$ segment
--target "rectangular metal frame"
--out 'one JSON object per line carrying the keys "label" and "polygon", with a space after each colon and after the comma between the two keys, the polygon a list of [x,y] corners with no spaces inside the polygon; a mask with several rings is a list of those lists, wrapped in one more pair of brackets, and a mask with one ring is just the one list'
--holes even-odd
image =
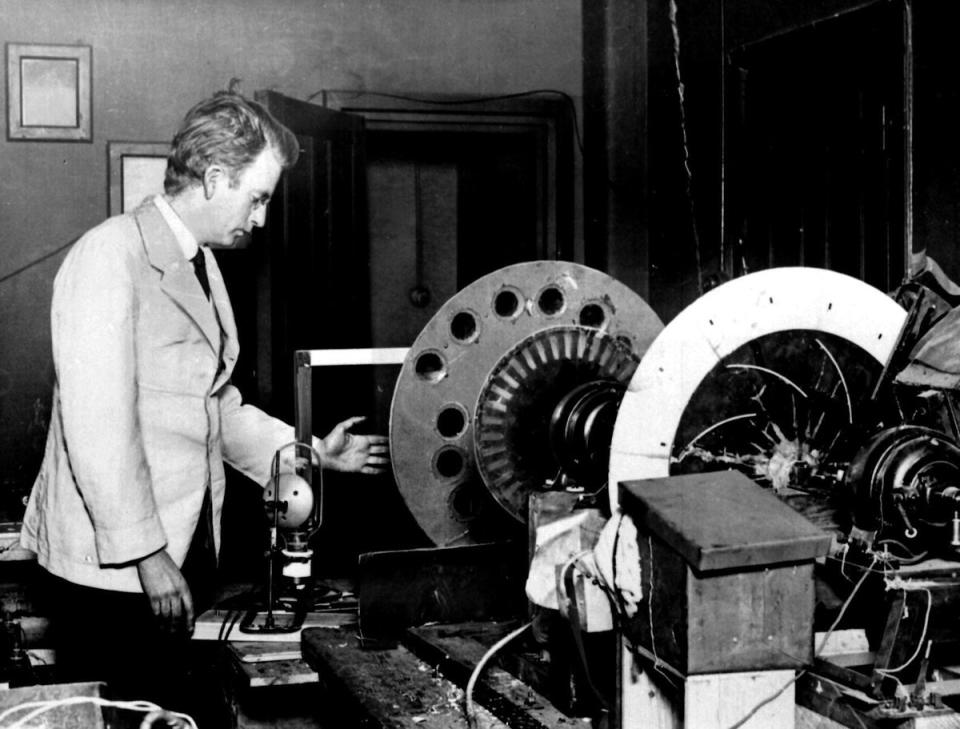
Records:
{"label": "rectangular metal frame", "polygon": [[309,442],[312,437],[312,368],[325,366],[402,364],[409,350],[405,347],[387,348],[297,350],[294,355],[295,369],[295,436],[298,442]]}

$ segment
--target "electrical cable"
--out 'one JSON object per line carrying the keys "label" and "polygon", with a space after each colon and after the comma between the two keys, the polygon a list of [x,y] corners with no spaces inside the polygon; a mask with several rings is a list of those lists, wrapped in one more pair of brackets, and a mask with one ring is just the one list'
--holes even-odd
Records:
{"label": "electrical cable", "polygon": [[243,616],[244,611],[237,609],[232,609],[227,612],[221,625],[218,635],[218,642],[227,642],[236,625]]}
{"label": "electrical cable", "polygon": [[[664,674],[663,668],[670,673],[679,681],[683,681],[686,677],[681,671],[647,649],[633,641],[623,630],[622,626],[629,619],[621,591],[617,588],[611,588],[605,581],[602,574],[588,563],[579,558],[576,563],[584,574],[588,576],[601,591],[606,595],[612,606],[611,612],[615,627],[620,629],[621,634],[628,643],[631,651],[641,655],[653,663],[671,685],[678,685],[671,677]],[[619,525],[614,540],[612,571],[612,579],[616,584],[616,546],[620,529]],[[624,515],[621,511],[621,523]]]}
{"label": "electrical cable", "polygon": [[[893,677],[893,675],[907,668],[919,655],[924,646],[928,632],[933,600],[931,591],[927,588],[921,588],[927,595],[927,607],[924,620],[923,628],[916,648],[913,654],[904,662],[899,666],[895,668],[890,668],[876,669],[876,672],[884,676]],[[905,601],[907,590],[903,589]]]}
{"label": "electrical cable", "polygon": [[494,644],[484,655],[476,665],[466,685],[464,710],[468,726],[472,729],[477,726],[477,715],[472,696],[477,681],[487,662],[502,648],[532,626],[534,622],[530,621],[509,633]]}
{"label": "electrical cable", "polygon": [[678,102],[678,110],[680,121],[684,174],[685,172],[685,189],[691,217],[691,231],[693,236],[695,260],[697,272],[698,294],[704,294],[700,242],[698,233],[693,194],[693,177],[690,162],[690,150],[687,129],[685,103],[685,86],[682,78],[680,58],[680,37],[677,19],[678,6],[675,0],[670,0],[669,7],[669,20],[672,33],[674,66],[677,84]]}
{"label": "electrical cable", "polygon": [[74,239],[28,263],[11,272],[0,277],[0,285],[8,280],[13,278],[31,268],[41,263],[54,256],[73,245],[79,239]]}
{"label": "electrical cable", "polygon": [[648,617],[649,623],[650,649],[654,660],[653,665],[655,670],[668,681],[672,685],[676,685],[671,678],[663,669],[665,662],[661,660],[656,651],[655,640],[653,629],[653,594],[654,590],[653,577],[654,569],[653,556],[652,535],[648,535],[648,540],[649,562],[650,566],[648,578],[649,591],[647,597]]}

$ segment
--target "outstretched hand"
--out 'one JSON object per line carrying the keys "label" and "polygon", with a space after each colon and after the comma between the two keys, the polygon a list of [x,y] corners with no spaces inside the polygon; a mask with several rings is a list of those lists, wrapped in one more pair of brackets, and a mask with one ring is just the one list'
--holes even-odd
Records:
{"label": "outstretched hand", "polygon": [[332,431],[322,439],[322,465],[326,468],[346,472],[354,472],[371,475],[384,473],[390,464],[388,438],[382,435],[359,435],[349,432],[352,427],[366,419],[362,416],[356,416],[343,421],[334,427]]}

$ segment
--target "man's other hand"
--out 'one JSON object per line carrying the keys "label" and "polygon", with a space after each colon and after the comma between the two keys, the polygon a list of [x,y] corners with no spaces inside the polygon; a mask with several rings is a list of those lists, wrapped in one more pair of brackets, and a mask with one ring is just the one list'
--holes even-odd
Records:
{"label": "man's other hand", "polygon": [[144,591],[150,601],[152,611],[163,629],[172,633],[183,631],[192,634],[194,626],[194,616],[192,595],[186,581],[181,572],[164,548],[137,562],[139,578]]}

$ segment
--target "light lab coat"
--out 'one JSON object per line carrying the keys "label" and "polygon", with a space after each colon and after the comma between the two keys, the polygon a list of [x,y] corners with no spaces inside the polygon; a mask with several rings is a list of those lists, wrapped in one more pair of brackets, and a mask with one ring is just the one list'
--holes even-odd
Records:
{"label": "light lab coat", "polygon": [[208,484],[212,492],[214,539],[219,550],[220,520],[225,485],[224,460],[258,483],[267,483],[274,451],[293,439],[293,428],[242,402],[239,392],[228,382],[238,355],[236,324],[223,279],[212,255],[205,250],[212,302],[207,300],[174,235],[153,202],[148,200],[134,212],[111,218],[87,233],[72,247],[56,277],[51,312],[52,338],[56,380],[49,433],[44,458],[26,508],[21,543],[37,553],[39,563],[53,574],[82,585],[131,592],[142,591],[134,561],[164,547],[179,566],[184,561]]}

